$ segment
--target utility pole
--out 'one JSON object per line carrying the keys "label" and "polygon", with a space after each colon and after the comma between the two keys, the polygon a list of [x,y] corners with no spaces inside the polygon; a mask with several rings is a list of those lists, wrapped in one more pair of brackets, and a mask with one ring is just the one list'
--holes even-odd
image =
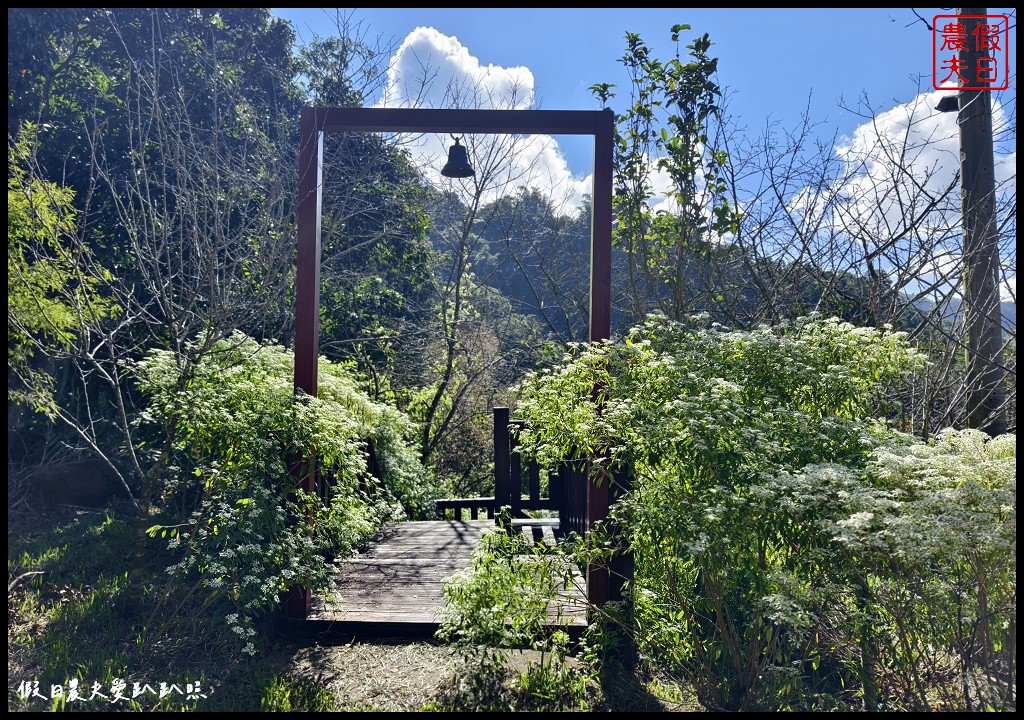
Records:
{"label": "utility pole", "polygon": [[[960,21],[966,27],[966,40],[959,53],[964,75],[958,95],[962,203],[964,339],[966,343],[966,372],[967,426],[980,429],[994,436],[1006,432],[1004,373],[1002,358],[1002,323],[999,286],[999,247],[996,226],[993,129],[990,91],[975,89],[983,84],[978,76],[979,61],[990,56],[976,28],[987,19],[965,17]],[[958,8],[958,16],[985,16],[987,8]],[[1004,27],[1002,40],[1009,41]]]}

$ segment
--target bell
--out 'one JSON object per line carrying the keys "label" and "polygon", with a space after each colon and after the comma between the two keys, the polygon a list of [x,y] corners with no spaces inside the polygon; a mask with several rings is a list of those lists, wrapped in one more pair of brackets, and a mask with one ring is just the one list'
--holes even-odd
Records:
{"label": "bell", "polygon": [[442,176],[453,178],[464,178],[474,176],[475,172],[469,163],[466,147],[461,145],[458,138],[455,138],[455,144],[450,148],[448,161],[441,171]]}

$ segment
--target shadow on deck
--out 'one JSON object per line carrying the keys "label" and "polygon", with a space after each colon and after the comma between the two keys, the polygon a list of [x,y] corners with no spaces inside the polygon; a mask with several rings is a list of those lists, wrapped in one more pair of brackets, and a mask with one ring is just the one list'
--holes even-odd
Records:
{"label": "shadow on deck", "polygon": [[[471,553],[486,528],[494,527],[493,521],[444,521],[406,522],[388,526],[383,536],[365,554],[338,562],[334,590],[327,596],[314,596],[311,613],[306,621],[305,630],[316,634],[328,632],[361,637],[430,637],[437,631],[444,602],[441,586],[457,572],[469,566]],[[565,593],[549,612],[552,617],[568,618],[568,629],[580,632],[586,627],[586,604],[581,582]],[[516,520],[516,524],[531,541],[553,543],[557,521],[536,521]]]}

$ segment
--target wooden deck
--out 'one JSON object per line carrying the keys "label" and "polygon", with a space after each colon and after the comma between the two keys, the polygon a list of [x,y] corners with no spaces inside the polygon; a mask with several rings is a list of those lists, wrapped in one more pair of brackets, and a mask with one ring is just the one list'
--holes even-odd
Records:
{"label": "wooden deck", "polygon": [[[387,637],[429,636],[435,633],[439,625],[439,614],[443,605],[442,584],[460,570],[469,566],[471,552],[478,542],[485,528],[493,527],[493,521],[447,521],[406,522],[389,526],[383,537],[364,554],[339,562],[334,590],[328,597],[313,596],[312,612],[306,622],[310,630],[338,632],[345,635]],[[586,626],[585,600],[580,590],[565,593],[550,613],[569,618],[569,627],[581,630]],[[517,520],[516,525],[535,542],[554,542],[552,521]]]}

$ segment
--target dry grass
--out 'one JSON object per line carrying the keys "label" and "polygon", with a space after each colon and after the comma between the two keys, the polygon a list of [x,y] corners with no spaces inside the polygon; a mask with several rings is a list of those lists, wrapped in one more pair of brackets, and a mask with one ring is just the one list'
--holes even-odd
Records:
{"label": "dry grass", "polygon": [[304,647],[282,648],[282,653],[289,654],[284,670],[288,675],[316,680],[330,691],[340,709],[386,711],[415,711],[436,700],[441,689],[456,670],[456,656],[451,647],[429,642],[403,640],[362,642],[355,640],[347,644],[328,646],[315,644]]}

